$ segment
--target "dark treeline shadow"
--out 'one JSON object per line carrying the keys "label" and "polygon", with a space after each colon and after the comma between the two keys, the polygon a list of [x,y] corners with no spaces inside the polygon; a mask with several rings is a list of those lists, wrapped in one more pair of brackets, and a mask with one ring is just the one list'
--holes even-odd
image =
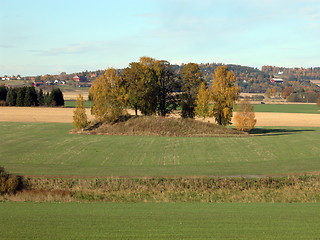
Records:
{"label": "dark treeline shadow", "polygon": [[316,130],[308,129],[286,129],[278,128],[274,129],[264,128],[254,128],[256,129],[252,129],[249,133],[251,135],[271,136],[280,135],[287,135],[302,132],[309,132],[314,131]]}

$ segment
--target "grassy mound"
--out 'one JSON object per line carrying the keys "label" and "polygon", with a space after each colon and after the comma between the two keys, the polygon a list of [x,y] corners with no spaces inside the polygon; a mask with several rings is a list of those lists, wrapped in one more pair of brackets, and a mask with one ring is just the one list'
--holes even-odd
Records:
{"label": "grassy mound", "polygon": [[96,123],[88,127],[83,133],[89,134],[110,135],[124,135],[147,136],[165,136],[188,137],[199,137],[222,136],[245,135],[247,134],[233,129],[223,127],[215,124],[203,122],[192,119],[170,118],[161,117],[157,116],[141,116],[139,117],[130,117],[118,122],[114,123]]}

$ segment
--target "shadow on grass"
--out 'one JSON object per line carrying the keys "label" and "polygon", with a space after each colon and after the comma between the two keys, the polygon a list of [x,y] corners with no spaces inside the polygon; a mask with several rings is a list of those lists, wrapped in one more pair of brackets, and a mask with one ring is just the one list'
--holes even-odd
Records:
{"label": "shadow on grass", "polygon": [[256,129],[252,129],[249,133],[251,135],[268,136],[285,135],[287,135],[302,132],[311,132],[316,130],[308,129],[278,129],[260,128],[254,128]]}

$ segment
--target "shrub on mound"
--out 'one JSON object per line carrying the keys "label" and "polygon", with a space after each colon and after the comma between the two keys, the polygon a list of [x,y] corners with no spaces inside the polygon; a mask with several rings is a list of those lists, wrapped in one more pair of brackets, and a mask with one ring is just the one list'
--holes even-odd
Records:
{"label": "shrub on mound", "polygon": [[157,116],[141,116],[139,117],[134,117],[126,118],[122,121],[120,121],[113,123],[96,123],[88,127],[85,133],[90,134],[120,135],[154,136],[170,136],[193,137],[225,136],[240,135],[245,135],[247,134],[235,130],[230,128],[226,128],[215,124],[200,121],[192,119],[170,118],[163,117]]}
{"label": "shrub on mound", "polygon": [[0,167],[0,195],[9,193],[13,193],[21,189],[22,185],[22,178],[18,176],[7,173],[3,167]]}

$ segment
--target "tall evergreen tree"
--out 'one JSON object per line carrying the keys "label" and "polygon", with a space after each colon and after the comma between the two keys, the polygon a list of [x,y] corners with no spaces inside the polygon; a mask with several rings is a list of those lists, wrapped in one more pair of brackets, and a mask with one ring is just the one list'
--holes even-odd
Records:
{"label": "tall evergreen tree", "polygon": [[53,106],[64,106],[64,100],[63,95],[60,89],[58,88],[54,88],[51,93],[50,95],[51,99],[51,101],[50,105]]}
{"label": "tall evergreen tree", "polygon": [[4,85],[0,85],[0,101],[6,101],[7,93],[8,92],[6,87]]}
{"label": "tall evergreen tree", "polygon": [[10,88],[8,91],[6,99],[6,103],[10,106],[16,106],[17,92],[18,91],[14,88]]}
{"label": "tall evergreen tree", "polygon": [[45,101],[43,91],[41,88],[38,93],[38,105],[40,106],[44,106],[45,105]]}
{"label": "tall evergreen tree", "polygon": [[32,104],[32,95],[30,87],[27,87],[26,90],[24,100],[24,106],[31,106]]}
{"label": "tall evergreen tree", "polygon": [[26,93],[27,88],[25,87],[21,87],[17,89],[17,95],[16,102],[16,106],[24,106],[24,101]]}

